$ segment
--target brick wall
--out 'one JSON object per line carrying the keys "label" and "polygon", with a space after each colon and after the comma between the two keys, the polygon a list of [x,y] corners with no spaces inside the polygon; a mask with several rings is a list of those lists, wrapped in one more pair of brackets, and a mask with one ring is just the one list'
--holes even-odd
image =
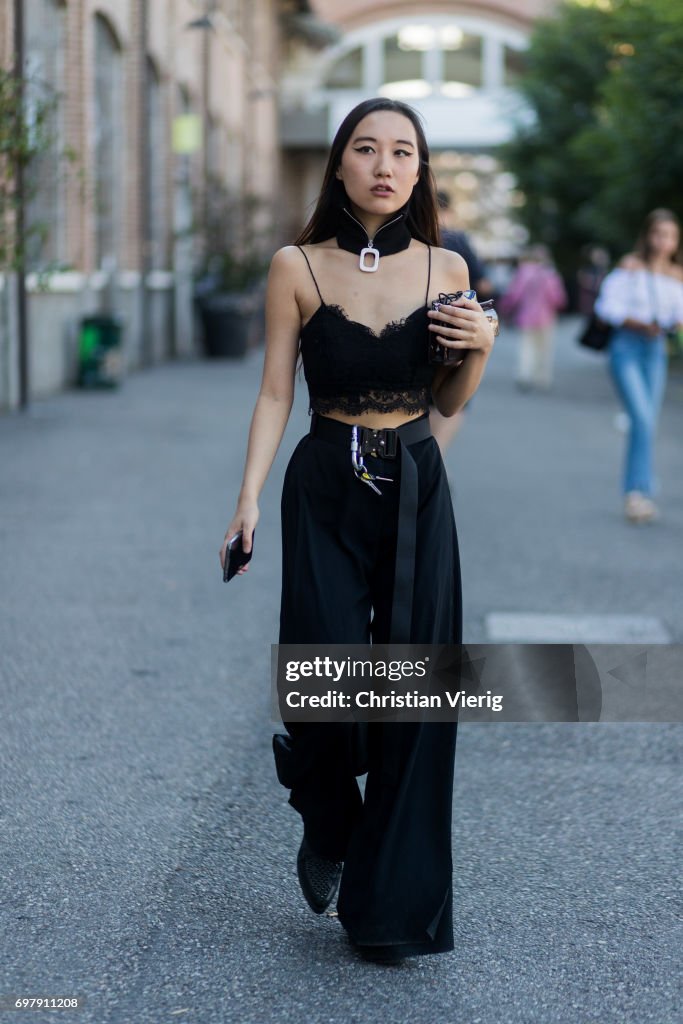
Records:
{"label": "brick wall", "polygon": [[[74,382],[77,326],[82,314],[110,306],[127,317],[128,368],[175,354],[192,355],[196,344],[192,326],[191,277],[198,246],[178,245],[175,233],[181,170],[187,163],[196,212],[200,212],[206,162],[203,149],[184,159],[172,153],[172,121],[180,111],[183,89],[195,114],[212,119],[216,156],[214,169],[237,196],[256,193],[262,197],[261,231],[281,204],[276,78],[280,47],[278,0],[225,0],[207,6],[206,0],[147,0],[147,52],[158,73],[163,125],[154,142],[163,152],[154,166],[163,183],[161,260],[156,259],[154,281],[139,278],[144,257],[141,98],[148,66],[141,42],[143,0],[29,0],[24,9],[32,18],[33,39],[45,30],[39,12],[57,4],[64,22],[63,89],[60,145],[73,151],[77,161],[69,167],[63,193],[62,257],[72,273],[54,276],[51,286],[59,298],[39,293],[29,279],[30,344],[34,394],[46,394]],[[104,16],[120,46],[123,98],[119,235],[117,248],[118,276],[107,283],[97,267],[95,47],[95,17]],[[13,65],[13,0],[0,0],[0,59],[6,68]],[[3,384],[15,372],[0,374],[0,408],[16,405],[16,386]],[[3,341],[3,358],[12,369],[17,361],[17,338]],[[189,28],[189,23],[201,17],[208,6],[214,7],[213,29]],[[152,319],[141,314],[146,296],[155,313]],[[173,332],[173,338],[155,336],[161,331]],[[155,338],[146,337],[152,321]],[[209,74],[204,73],[207,54]]]}
{"label": "brick wall", "polygon": [[[199,0],[148,0],[147,50],[159,72],[165,123],[164,152],[166,255],[173,230],[173,188],[177,167],[170,146],[172,119],[178,112],[178,85],[184,86],[190,94],[193,110],[201,115],[205,99],[219,134],[220,170],[226,181],[238,191],[247,188],[269,198],[275,195],[278,158],[275,73],[278,54],[277,0],[223,0],[212,32],[186,27],[203,13],[205,4]],[[142,191],[140,152],[140,98],[146,70],[140,45],[142,3],[129,0],[66,0],[63,6],[65,23],[63,143],[77,153],[77,162],[69,173],[66,189],[65,259],[76,269],[89,273],[96,271],[96,238],[94,121],[95,15],[104,15],[121,47],[124,97],[124,131],[122,219],[118,258],[121,269],[140,270],[142,249],[140,235]],[[13,0],[0,0],[0,55],[5,66],[12,65]],[[190,158],[193,189],[201,193],[204,162],[201,152]],[[208,51],[211,70],[208,97],[204,98],[203,60]],[[59,0],[37,0],[26,14],[40,10],[40,4],[56,4]]]}

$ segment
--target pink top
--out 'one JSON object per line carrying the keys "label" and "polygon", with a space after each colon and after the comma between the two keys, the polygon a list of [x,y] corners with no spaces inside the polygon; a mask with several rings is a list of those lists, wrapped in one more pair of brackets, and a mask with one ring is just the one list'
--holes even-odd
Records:
{"label": "pink top", "polygon": [[521,328],[540,328],[548,326],[555,318],[557,311],[567,304],[567,296],[561,277],[553,268],[545,264],[530,261],[521,263],[500,305],[501,312]]}

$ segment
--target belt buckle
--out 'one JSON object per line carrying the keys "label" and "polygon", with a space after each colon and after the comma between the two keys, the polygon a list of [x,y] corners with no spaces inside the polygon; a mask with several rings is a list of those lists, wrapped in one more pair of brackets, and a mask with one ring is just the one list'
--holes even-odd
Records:
{"label": "belt buckle", "polygon": [[382,428],[376,429],[365,427],[361,428],[360,447],[360,455],[370,455],[378,457],[393,458],[396,456],[397,448],[397,436],[396,431],[389,428],[384,429]]}

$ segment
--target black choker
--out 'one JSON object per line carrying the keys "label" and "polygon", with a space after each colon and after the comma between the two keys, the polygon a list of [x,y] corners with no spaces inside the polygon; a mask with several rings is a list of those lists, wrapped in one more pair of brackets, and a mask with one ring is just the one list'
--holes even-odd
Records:
{"label": "black choker", "polygon": [[[369,237],[364,226],[345,206],[341,213],[336,239],[339,247],[344,250],[359,254],[359,270],[366,272],[375,272],[378,268],[380,256],[389,255],[402,251],[410,245],[412,236],[406,222],[408,209],[406,205],[379,227],[373,239]],[[374,259],[369,265],[365,262],[368,255]]]}

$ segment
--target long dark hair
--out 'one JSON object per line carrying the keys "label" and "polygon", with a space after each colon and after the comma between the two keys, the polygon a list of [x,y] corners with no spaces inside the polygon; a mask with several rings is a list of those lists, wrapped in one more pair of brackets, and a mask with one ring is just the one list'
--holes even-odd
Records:
{"label": "long dark hair", "polygon": [[381,97],[365,100],[352,109],[341,124],[332,143],[321,190],[314,212],[294,244],[299,245],[321,242],[336,235],[341,207],[349,201],[343,184],[336,176],[345,149],[358,123],[369,114],[385,110],[401,114],[411,121],[416,133],[420,166],[420,175],[410,198],[406,223],[413,237],[429,245],[440,246],[435,180],[429,162],[429,150],[420,117],[417,111],[403,102]]}
{"label": "long dark hair", "polygon": [[658,208],[651,211],[645,218],[637,241],[635,251],[646,264],[652,258],[652,250],[648,237],[653,226],[658,223],[665,222],[671,222],[678,228],[679,236],[679,246],[671,258],[671,262],[680,266],[683,265],[683,259],[681,249],[681,224],[679,218],[672,210],[664,208]]}

